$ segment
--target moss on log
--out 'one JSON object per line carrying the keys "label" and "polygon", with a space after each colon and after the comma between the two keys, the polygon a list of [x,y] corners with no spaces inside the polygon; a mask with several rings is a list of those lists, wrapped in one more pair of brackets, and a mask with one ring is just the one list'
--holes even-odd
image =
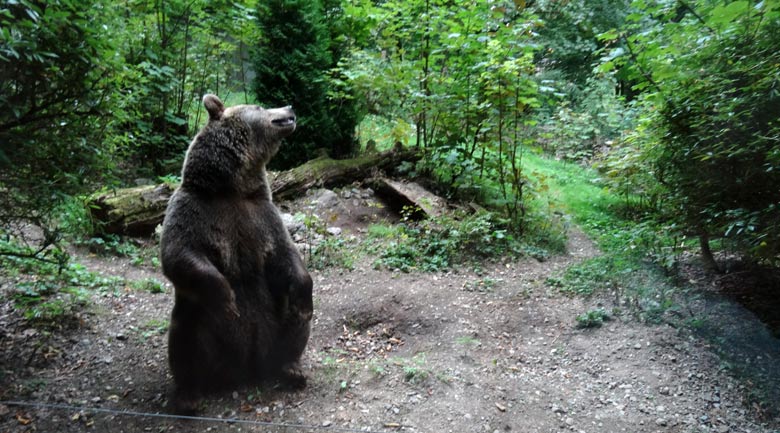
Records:
{"label": "moss on log", "polygon": [[298,167],[278,173],[270,180],[274,200],[287,200],[303,194],[309,189],[315,187],[332,187],[348,184],[357,180],[361,180],[372,177],[381,171],[388,170],[405,161],[415,161],[420,158],[415,151],[399,149],[378,153],[364,155],[353,159],[335,160],[328,157],[321,157],[310,161]]}
{"label": "moss on log", "polygon": [[153,233],[156,226],[162,222],[168,202],[176,186],[164,183],[157,185],[150,185],[128,188],[116,189],[109,192],[96,195],[90,200],[90,207],[93,218],[97,223],[96,228],[99,233],[125,234],[132,236],[145,236]]}

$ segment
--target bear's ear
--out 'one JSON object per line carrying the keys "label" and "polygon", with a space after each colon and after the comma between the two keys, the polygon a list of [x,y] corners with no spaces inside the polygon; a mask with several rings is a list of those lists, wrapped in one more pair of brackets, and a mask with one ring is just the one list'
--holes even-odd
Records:
{"label": "bear's ear", "polygon": [[220,99],[216,95],[210,94],[206,94],[203,98],[203,103],[206,109],[209,114],[209,121],[213,121],[221,119],[223,113],[225,109],[224,105]]}

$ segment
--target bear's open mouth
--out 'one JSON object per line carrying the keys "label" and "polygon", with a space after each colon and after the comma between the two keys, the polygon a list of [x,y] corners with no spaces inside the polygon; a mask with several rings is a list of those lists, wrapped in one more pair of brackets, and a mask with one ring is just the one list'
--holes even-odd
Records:
{"label": "bear's open mouth", "polygon": [[296,119],[295,116],[288,116],[290,117],[285,117],[272,120],[272,123],[277,126],[288,126],[294,124]]}

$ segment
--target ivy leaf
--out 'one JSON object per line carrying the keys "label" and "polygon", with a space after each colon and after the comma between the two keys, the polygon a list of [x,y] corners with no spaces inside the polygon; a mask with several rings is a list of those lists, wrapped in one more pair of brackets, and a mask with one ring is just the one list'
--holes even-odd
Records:
{"label": "ivy leaf", "polygon": [[707,23],[714,27],[721,27],[721,26],[735,21],[744,14],[750,11],[749,1],[740,0],[724,5],[719,5],[713,9]]}

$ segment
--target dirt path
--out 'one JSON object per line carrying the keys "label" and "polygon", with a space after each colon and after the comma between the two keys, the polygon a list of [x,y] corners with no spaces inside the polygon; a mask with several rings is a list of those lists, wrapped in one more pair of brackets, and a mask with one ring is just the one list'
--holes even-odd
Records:
{"label": "dirt path", "polygon": [[[541,263],[532,259],[486,265],[480,270],[461,268],[445,274],[393,272],[373,269],[368,258],[351,271],[314,272],[316,313],[312,338],[303,361],[310,385],[299,393],[283,393],[272,389],[242,389],[208,400],[204,417],[235,418],[254,422],[296,424],[304,427],[175,420],[84,411],[0,405],[0,432],[143,432],[192,431],[205,432],[392,431],[419,432],[772,432],[772,427],[754,422],[751,409],[743,404],[744,386],[728,376],[709,347],[698,339],[667,326],[649,326],[621,317],[593,330],[577,329],[574,317],[600,304],[598,299],[568,298],[544,283],[548,277],[577,261],[597,254],[595,247],[583,234],[573,232],[568,253]],[[93,306],[81,318],[81,326],[63,335],[27,329],[7,301],[0,311],[0,323],[3,369],[1,399],[165,414],[172,381],[168,375],[165,331],[172,302],[170,293],[155,294],[130,289],[95,296]],[[163,276],[153,269],[135,268],[125,261],[81,257],[88,267],[132,279]]]}

